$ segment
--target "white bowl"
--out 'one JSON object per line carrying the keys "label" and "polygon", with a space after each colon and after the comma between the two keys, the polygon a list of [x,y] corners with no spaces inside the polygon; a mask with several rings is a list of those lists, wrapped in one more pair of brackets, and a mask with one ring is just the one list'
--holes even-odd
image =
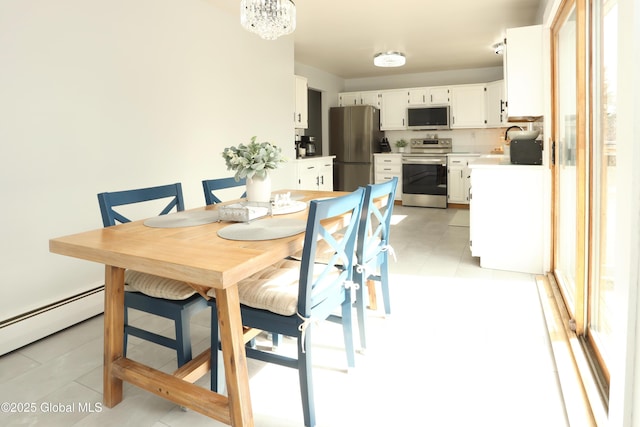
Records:
{"label": "white bowl", "polygon": [[508,139],[513,140],[534,140],[539,134],[539,130],[510,130],[507,134]]}

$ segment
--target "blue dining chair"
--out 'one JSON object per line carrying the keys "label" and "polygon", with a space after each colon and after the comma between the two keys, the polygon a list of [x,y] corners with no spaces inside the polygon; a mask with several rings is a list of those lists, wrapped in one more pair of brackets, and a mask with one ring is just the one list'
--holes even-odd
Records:
{"label": "blue dining chair", "polygon": [[[206,205],[210,205],[224,202],[219,197],[214,194],[215,191],[238,187],[242,186],[246,186],[246,179],[241,179],[237,182],[234,177],[226,177],[228,178],[223,178],[204,180],[202,182]],[[274,348],[278,346],[280,341],[280,336],[277,334],[272,334],[272,344]],[[252,347],[255,343],[255,340],[251,339],[247,344]],[[243,198],[247,195],[245,190],[240,197]]]}
{"label": "blue dining chair", "polygon": [[[124,353],[126,357],[128,338],[131,335],[176,350],[178,368],[192,359],[192,352],[190,330],[190,320],[192,316],[208,307],[207,301],[192,288],[185,283],[127,269],[125,276],[126,291],[124,298]],[[121,212],[121,207],[159,200],[162,207],[159,215],[164,215],[174,211],[184,211],[184,204],[181,183],[115,192],[106,192],[97,194],[104,227],[108,227],[132,221]],[[173,320],[175,327],[175,339],[171,338],[128,324],[128,309],[135,309]],[[113,208],[119,208],[120,212]]]}
{"label": "blue dining chair", "polygon": [[389,242],[391,219],[393,212],[394,202],[398,179],[395,177],[383,183],[367,185],[365,192],[358,233],[356,249],[357,263],[354,270],[354,282],[358,284],[356,295],[356,307],[361,348],[366,350],[366,303],[364,290],[368,280],[380,282],[385,312],[388,316],[391,312],[389,286],[389,276],[388,259],[389,253],[392,249]]}
{"label": "blue dining chair", "polygon": [[[209,205],[220,203],[223,201],[217,197],[214,193],[214,191],[242,186],[246,186],[246,179],[241,179],[237,182],[234,177],[227,177],[229,178],[224,178],[204,180],[202,182],[206,204]],[[246,192],[243,192],[240,197],[242,198],[246,196]]]}
{"label": "blue dining chair", "polygon": [[[312,200],[310,204],[301,261],[285,259],[239,282],[238,287],[242,320],[243,325],[296,338],[298,350],[296,358],[256,348],[246,348],[247,357],[298,369],[305,426],[315,427],[315,414],[312,372],[312,343],[311,336],[316,322],[326,320],[342,323],[348,368],[355,367],[355,359],[352,328],[352,306],[351,291],[354,262],[355,243],[365,189],[359,189],[354,192],[343,196],[324,200]],[[325,219],[341,217],[346,224],[337,240],[322,224]],[[218,378],[218,351],[211,351],[211,389],[217,392]],[[333,256],[316,264],[317,245],[321,240],[334,249]],[[218,346],[219,339],[217,314],[214,298],[209,302],[212,306],[212,349]],[[331,313],[341,307],[341,316],[336,316]],[[215,291],[211,290],[208,295],[215,297]]]}

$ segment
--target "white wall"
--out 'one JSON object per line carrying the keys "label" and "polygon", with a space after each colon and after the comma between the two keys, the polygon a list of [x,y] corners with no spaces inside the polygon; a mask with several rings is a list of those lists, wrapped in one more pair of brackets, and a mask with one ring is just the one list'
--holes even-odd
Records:
{"label": "white wall", "polygon": [[298,63],[295,63],[295,74],[306,77],[308,82],[308,88],[321,92],[322,116],[322,129],[323,139],[321,142],[323,148],[322,153],[329,153],[329,148],[328,144],[329,136],[329,126],[328,122],[329,112],[329,108],[333,107],[338,105],[338,94],[344,90],[344,79],[313,67]]}
{"label": "white wall", "polygon": [[463,84],[485,83],[503,79],[503,67],[489,67],[484,68],[453,70],[398,75],[392,76],[349,79],[345,81],[345,91],[376,90],[405,88],[418,87],[441,86]]}
{"label": "white wall", "polygon": [[[229,176],[220,155],[224,147],[248,141],[254,135],[282,146],[289,157],[294,159],[292,114],[294,110],[293,75],[293,44],[291,36],[269,43],[241,29],[237,20],[213,3],[200,0],[24,0],[0,2],[0,137],[2,165],[0,169],[0,193],[2,197],[0,263],[0,322],[104,282],[102,266],[48,253],[49,238],[101,227],[96,193],[182,181],[187,207],[204,205],[201,179]],[[294,178],[289,169],[274,175],[275,187],[292,187]]]}

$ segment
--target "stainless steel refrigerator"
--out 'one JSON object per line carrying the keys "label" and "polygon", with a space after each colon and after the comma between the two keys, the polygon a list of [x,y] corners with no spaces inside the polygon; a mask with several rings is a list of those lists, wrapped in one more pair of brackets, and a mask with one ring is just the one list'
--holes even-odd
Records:
{"label": "stainless steel refrigerator", "polygon": [[373,161],[373,153],[378,151],[380,139],[385,135],[380,129],[380,110],[372,106],[330,107],[329,124],[329,154],[335,156],[334,165],[334,189],[338,191],[353,191],[360,187],[374,182]]}

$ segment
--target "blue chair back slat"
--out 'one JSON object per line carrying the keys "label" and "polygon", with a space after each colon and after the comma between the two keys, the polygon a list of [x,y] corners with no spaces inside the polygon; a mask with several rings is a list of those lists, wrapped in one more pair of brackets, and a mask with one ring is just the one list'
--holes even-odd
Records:
{"label": "blue chair back slat", "polygon": [[[358,263],[364,266],[377,259],[378,256],[389,243],[389,239],[390,225],[397,185],[397,177],[395,177],[386,182],[378,184],[368,185],[365,193],[362,212],[358,232],[357,247]],[[384,205],[379,207],[375,205],[376,199],[386,198]]]}
{"label": "blue chair back slat", "polygon": [[[221,203],[223,202],[214,194],[214,191],[219,190],[236,187],[242,186],[246,186],[246,179],[241,179],[237,182],[234,177],[225,178],[204,180],[202,182],[205,198],[206,205]],[[246,197],[246,192],[245,191],[240,197]]]}
{"label": "blue chair back slat", "polygon": [[[336,303],[323,304],[324,301],[344,298],[344,282],[352,280],[354,257],[355,244],[365,189],[361,188],[345,196],[324,200],[311,200],[310,205],[303,249],[298,304],[298,312],[305,317],[325,317],[321,314],[314,315],[314,311],[323,306],[330,310],[335,309]],[[345,228],[341,231],[342,239],[336,240],[331,234],[320,222],[325,219],[345,214],[350,214]],[[319,238],[324,240],[336,252],[329,262],[316,263],[317,247]],[[320,268],[322,273],[314,278],[314,263],[316,274]],[[335,276],[335,270],[341,271],[339,275]]]}
{"label": "blue chair back slat", "polygon": [[123,223],[130,222],[131,220],[115,210],[115,207],[134,204],[154,200],[170,198],[169,202],[161,211],[159,215],[163,215],[167,214],[173,210],[180,211],[184,211],[184,200],[182,192],[181,183],[160,186],[114,192],[106,192],[98,194],[98,198],[104,227],[116,225],[116,222]]}

